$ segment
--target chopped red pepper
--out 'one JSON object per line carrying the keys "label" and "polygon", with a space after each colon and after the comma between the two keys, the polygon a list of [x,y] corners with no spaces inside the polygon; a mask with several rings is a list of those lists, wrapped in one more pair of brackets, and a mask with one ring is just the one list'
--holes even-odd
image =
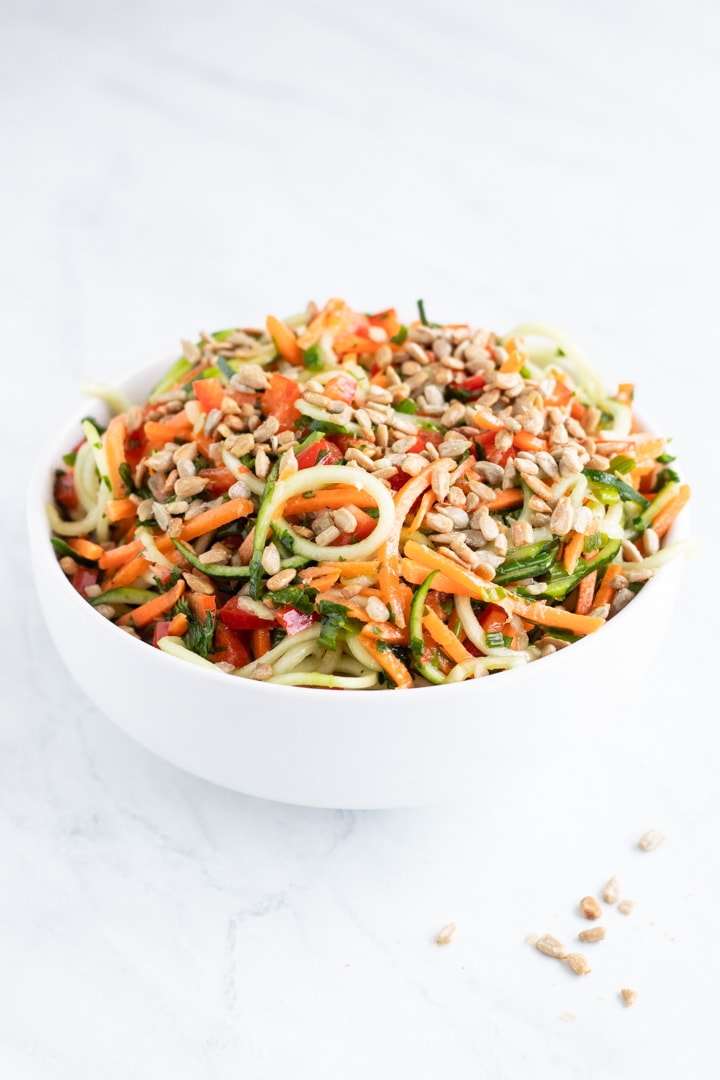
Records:
{"label": "chopped red pepper", "polygon": [[229,628],[235,630],[244,630],[263,629],[272,627],[274,620],[264,618],[242,607],[238,597],[231,597],[219,612],[220,619]]}
{"label": "chopped red pepper", "polygon": [[199,470],[198,476],[208,481],[207,485],[205,489],[205,493],[215,497],[225,493],[236,482],[236,478],[230,470],[224,467],[211,467]]}
{"label": "chopped red pepper", "polygon": [[300,415],[299,410],[295,407],[295,402],[302,394],[302,388],[297,381],[288,378],[276,372],[269,374],[269,385],[262,395],[261,406],[264,416],[274,416],[279,422],[281,429],[291,428],[294,422]]}
{"label": "chopped red pepper", "polygon": [[250,662],[250,652],[241,634],[220,623],[216,626],[214,641],[215,648],[213,654],[209,657],[214,663],[223,662],[229,663],[236,667],[242,667]]}
{"label": "chopped red pepper", "polygon": [[225,389],[220,381],[215,378],[211,378],[203,379],[201,378],[194,381],[193,388],[196,398],[200,403],[204,412],[207,414],[213,409],[221,409],[223,400],[226,395]]}
{"label": "chopped red pepper", "polygon": [[327,465],[334,464],[342,458],[342,451],[333,443],[329,442],[325,439],[319,439],[297,455],[297,462],[299,470],[320,465]]}
{"label": "chopped red pepper", "polygon": [[97,583],[98,575],[98,571],[94,569],[89,569],[81,567],[74,574],[71,581],[72,585],[76,590],[84,599],[88,599],[86,591],[88,587]]}
{"label": "chopped red pepper", "polygon": [[78,499],[75,487],[74,478],[72,474],[68,472],[61,472],[56,475],[54,489],[54,497],[56,502],[67,509],[75,509],[78,505]]}
{"label": "chopped red pepper", "polygon": [[158,647],[159,640],[169,635],[170,620],[161,620],[156,622],[153,629],[153,646]]}
{"label": "chopped red pepper", "polygon": [[358,384],[356,379],[347,373],[341,372],[331,378],[325,383],[323,392],[325,396],[333,400],[342,401],[351,405],[358,391]]}
{"label": "chopped red pepper", "polygon": [[289,605],[287,605],[277,610],[276,615],[276,620],[285,630],[288,635],[291,636],[309,627],[314,622],[318,620],[319,616],[314,612],[306,614]]}

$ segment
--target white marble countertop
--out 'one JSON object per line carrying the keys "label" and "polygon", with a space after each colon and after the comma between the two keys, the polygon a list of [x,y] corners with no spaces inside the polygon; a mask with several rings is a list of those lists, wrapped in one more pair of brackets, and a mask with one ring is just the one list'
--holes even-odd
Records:
{"label": "white marble countertop", "polygon": [[[0,1072],[10,1080],[144,1080],[149,1077],[326,1080],[704,1079],[717,1076],[718,715],[713,578],[719,522],[711,436],[717,436],[718,352],[714,318],[720,289],[718,7],[709,3],[462,3],[217,2],[128,0],[123,5],[8,1],[0,12],[0,130],[3,148],[0,263],[4,338],[2,443],[7,466],[0,616]],[[558,760],[521,761],[510,776],[479,776],[476,800],[380,813],[313,810],[263,802],[214,787],[164,764],[131,742],[92,707],[67,674],[42,623],[31,580],[23,515],[26,461],[36,438],[76,403],[81,381],[109,381],[152,356],[155,346],[228,323],[258,320],[333,295],[366,309],[394,305],[409,313],[421,295],[431,311],[503,330],[522,318],[547,318],[575,337],[607,372],[633,381],[658,429],[674,434],[676,452],[695,493],[692,521],[697,546],[662,654],[628,699],[607,704],[627,725],[587,730],[579,700],[577,741]],[[615,872],[637,905],[631,917],[607,912],[607,941],[592,947],[593,974],[581,980],[525,943],[532,932],[571,938],[580,927],[576,903]],[[636,838],[653,826],[667,835],[657,852],[640,853]],[[450,920],[459,927],[454,942],[441,949],[433,937]],[[623,985],[639,993],[631,1010],[617,997]]]}

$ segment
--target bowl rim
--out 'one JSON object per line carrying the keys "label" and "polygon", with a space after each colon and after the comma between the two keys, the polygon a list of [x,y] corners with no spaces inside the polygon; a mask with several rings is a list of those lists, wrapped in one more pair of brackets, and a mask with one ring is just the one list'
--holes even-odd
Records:
{"label": "bowl rim", "polygon": [[[111,640],[118,643],[118,637],[128,643],[131,650],[141,648],[147,660],[150,646],[140,639],[124,633],[100,615],[77,593],[61,569],[49,540],[50,530],[44,507],[51,496],[53,476],[60,463],[64,447],[73,446],[73,436],[81,434],[80,422],[86,415],[108,415],[107,402],[89,394],[40,445],[36,451],[25,503],[25,513],[37,583],[37,570],[56,575],[65,583],[69,602],[82,606],[98,634],[112,633]],[[597,631],[542,659],[542,671],[555,670],[559,680],[565,667],[585,655],[599,638],[608,645],[608,634],[622,635],[627,619],[639,617],[655,592],[680,574],[683,560],[681,555],[661,569],[622,610]],[[122,391],[139,380],[149,382],[148,391],[156,379],[177,357],[177,349],[159,352],[156,359],[140,365],[107,385]],[[248,684],[263,688],[260,692],[281,702],[297,699],[298,691],[306,701],[328,696],[326,688],[286,685],[246,679],[235,675],[235,682],[247,690]],[[411,688],[413,693],[438,694],[445,700],[481,693],[476,684],[487,685],[487,677],[452,684],[430,685]],[[159,649],[152,649],[161,664],[171,664],[167,671],[179,670],[171,665],[181,665],[187,678],[191,672],[202,680],[217,680],[218,676],[229,674],[189,663]],[[537,661],[531,661],[519,667],[493,672],[491,685],[496,688],[499,675],[512,682],[503,683],[509,691],[536,672]],[[686,505],[668,534],[672,542],[690,536],[689,511]],[[396,689],[395,688],[343,689],[343,699],[367,700],[368,691]]]}

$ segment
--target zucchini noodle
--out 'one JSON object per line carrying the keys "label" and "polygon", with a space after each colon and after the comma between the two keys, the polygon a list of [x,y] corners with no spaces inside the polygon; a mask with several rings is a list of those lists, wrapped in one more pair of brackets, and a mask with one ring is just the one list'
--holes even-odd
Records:
{"label": "zucchini noodle", "polygon": [[106,403],[115,415],[127,412],[131,404],[124,393],[106,384],[84,383],[81,387],[81,391],[88,396],[100,399]]}
{"label": "zucchini noodle", "polygon": [[[387,537],[394,522],[395,506],[388,489],[378,480],[360,468],[340,465],[321,465],[302,470],[277,483],[268,512],[282,530],[288,532],[292,538],[293,549],[299,555],[319,562],[342,559],[358,561],[371,556]],[[377,525],[368,537],[351,545],[323,546],[298,535],[280,513],[288,499],[294,496],[321,489],[331,484],[351,486],[368,492],[375,501],[379,512]]]}
{"label": "zucchini noodle", "polygon": [[158,643],[159,648],[164,652],[177,658],[200,667],[208,668],[214,671],[218,670],[217,666],[189,649],[185,645],[182,638],[171,636],[164,636]]}
{"label": "zucchini noodle", "polygon": [[[549,366],[547,349],[534,353],[532,344],[527,342],[527,338],[539,338],[552,342],[556,347],[556,352],[550,361],[552,365],[570,374],[590,399],[603,400],[607,397],[603,381],[597,372],[587,361],[578,347],[566,334],[549,324],[542,322],[528,322],[515,326],[505,337],[524,340],[531,360],[535,359],[541,368]],[[557,353],[558,348],[565,356]]]}

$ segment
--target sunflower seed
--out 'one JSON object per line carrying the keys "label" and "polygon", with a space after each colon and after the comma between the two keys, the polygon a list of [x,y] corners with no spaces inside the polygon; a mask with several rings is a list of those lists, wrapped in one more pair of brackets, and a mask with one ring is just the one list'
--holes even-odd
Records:
{"label": "sunflower seed", "polygon": [[562,960],[566,958],[567,954],[565,947],[552,935],[546,934],[535,940],[535,947],[545,955]]}
{"label": "sunflower seed", "polygon": [[606,932],[604,927],[598,926],[579,932],[578,937],[582,942],[596,942],[604,939]]}
{"label": "sunflower seed", "polygon": [[295,568],[287,568],[276,573],[266,581],[266,587],[271,592],[275,592],[283,589],[291,583],[297,574]]}
{"label": "sunflower seed", "polygon": [[605,886],[602,893],[603,900],[608,904],[612,904],[616,903],[619,897],[619,882],[617,876],[612,876],[608,881]]}
{"label": "sunflower seed", "polygon": [[601,916],[602,912],[600,904],[594,897],[586,896],[580,902],[580,911],[584,918],[593,920],[597,919]]}
{"label": "sunflower seed", "polygon": [[576,953],[569,953],[565,959],[568,965],[575,974],[580,975],[584,975],[590,973],[592,969],[591,969],[587,960],[582,954]]}

